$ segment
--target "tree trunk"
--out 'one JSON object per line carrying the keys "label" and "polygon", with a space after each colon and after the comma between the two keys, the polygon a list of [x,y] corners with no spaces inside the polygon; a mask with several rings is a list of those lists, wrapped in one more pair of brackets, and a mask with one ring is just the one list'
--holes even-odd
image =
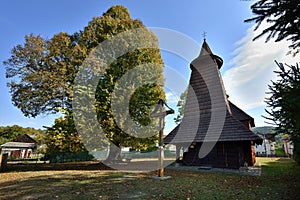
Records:
{"label": "tree trunk", "polygon": [[122,158],[121,160],[121,149],[120,145],[114,146],[116,145],[110,145],[109,154],[107,160],[107,161],[112,162],[121,162]]}

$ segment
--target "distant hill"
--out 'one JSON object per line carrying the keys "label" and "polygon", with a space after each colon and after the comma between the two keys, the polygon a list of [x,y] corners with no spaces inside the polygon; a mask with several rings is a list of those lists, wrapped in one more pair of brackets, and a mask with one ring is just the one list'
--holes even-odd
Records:
{"label": "distant hill", "polygon": [[262,134],[277,134],[275,130],[275,127],[269,126],[264,126],[262,127],[255,127],[251,130],[255,133]]}

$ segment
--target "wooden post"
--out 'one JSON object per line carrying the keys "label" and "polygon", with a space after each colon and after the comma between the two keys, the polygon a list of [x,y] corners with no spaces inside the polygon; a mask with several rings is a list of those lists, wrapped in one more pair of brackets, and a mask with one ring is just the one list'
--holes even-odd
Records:
{"label": "wooden post", "polygon": [[3,154],[0,154],[0,171],[6,168],[7,163],[8,155],[7,153]]}
{"label": "wooden post", "polygon": [[158,151],[159,155],[158,154],[159,160],[159,164],[158,177],[163,177],[164,175],[164,165],[163,167],[164,154],[163,143],[164,145],[163,138],[164,121],[163,111],[164,113],[163,106],[163,102],[161,99],[159,102],[160,109],[159,124],[159,147]]}
{"label": "wooden post", "polygon": [[[150,115],[150,117],[158,117],[159,119],[159,131],[158,152],[159,166],[158,173],[158,177],[164,177],[164,167],[163,163],[164,159],[164,149],[163,145],[164,145],[163,137],[163,133],[165,121],[165,116],[169,114],[174,114],[174,110],[169,107],[168,106],[161,98],[158,102],[158,107],[157,105],[155,109]],[[164,104],[167,108],[171,109],[169,110],[165,111],[164,106]]]}
{"label": "wooden post", "polygon": [[4,154],[0,154],[0,172],[2,168],[2,155]]}

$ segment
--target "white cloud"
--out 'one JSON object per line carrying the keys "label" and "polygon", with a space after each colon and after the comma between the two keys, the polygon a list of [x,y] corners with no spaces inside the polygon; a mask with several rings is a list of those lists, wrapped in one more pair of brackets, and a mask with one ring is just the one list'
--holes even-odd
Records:
{"label": "white cloud", "polygon": [[254,27],[248,29],[246,35],[236,43],[237,47],[233,53],[234,56],[230,63],[233,67],[224,72],[223,79],[227,93],[230,97],[230,100],[245,110],[256,108],[265,105],[264,100],[271,80],[276,79],[274,72],[273,72],[276,68],[275,60],[289,64],[295,64],[298,60],[294,57],[286,55],[289,50],[288,47],[290,43],[286,41],[276,42],[272,40],[265,44],[265,36],[255,41],[251,41],[257,34],[267,27],[266,24],[262,24],[260,28],[255,32],[253,31]]}
{"label": "white cloud", "polygon": [[172,92],[166,92],[166,97],[168,104],[173,104],[177,105],[177,104],[179,100],[179,96],[176,94]]}

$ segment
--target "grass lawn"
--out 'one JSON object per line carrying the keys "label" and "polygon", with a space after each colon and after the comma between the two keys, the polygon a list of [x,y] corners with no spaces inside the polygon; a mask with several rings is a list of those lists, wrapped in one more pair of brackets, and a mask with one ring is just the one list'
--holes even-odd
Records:
{"label": "grass lawn", "polygon": [[99,170],[95,167],[82,167],[83,170],[68,166],[64,169],[56,168],[36,168],[19,170],[15,169],[8,172],[4,172],[0,173],[0,199],[102,199],[299,199],[300,195],[300,166],[297,166],[291,159],[285,158],[256,158],[262,164],[262,176],[253,176],[204,172],[192,172],[172,170],[166,170],[165,174],[173,177],[165,181],[155,180],[148,177],[154,175],[156,172],[142,173],[128,173],[116,171],[104,170]]}

